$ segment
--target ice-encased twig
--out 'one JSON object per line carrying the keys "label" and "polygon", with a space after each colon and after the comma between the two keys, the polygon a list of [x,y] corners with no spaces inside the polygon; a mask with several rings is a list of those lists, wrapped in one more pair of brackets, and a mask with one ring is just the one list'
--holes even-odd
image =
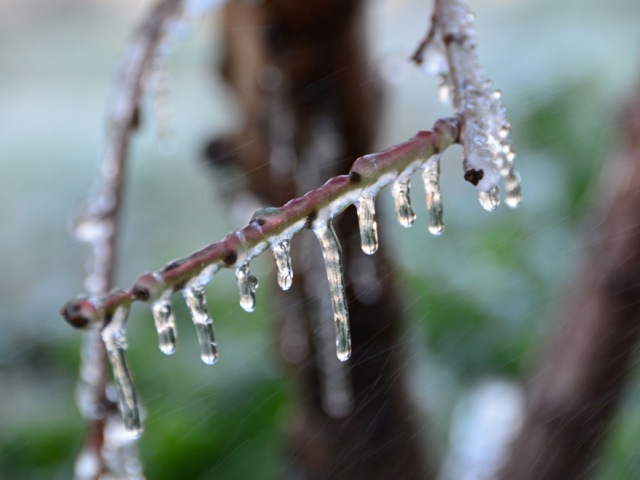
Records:
{"label": "ice-encased twig", "polygon": [[200,355],[203,362],[209,365],[214,364],[217,360],[218,353],[214,333],[214,328],[213,321],[208,311],[204,288],[197,280],[191,284],[184,288],[182,292],[185,299],[195,326],[200,349]]}
{"label": "ice-encased twig", "polygon": [[152,303],[151,307],[155,325],[158,334],[159,348],[165,355],[170,355],[174,353],[176,349],[177,333],[177,329],[171,301],[171,292],[167,292],[158,299]]}
{"label": "ice-encased twig", "polygon": [[293,273],[290,254],[290,240],[285,239],[280,242],[273,244],[271,248],[273,253],[277,269],[278,286],[283,290],[287,290],[292,286]]}
{"label": "ice-encased twig", "polygon": [[139,407],[133,382],[126,359],[127,342],[125,328],[126,321],[130,310],[123,306],[116,310],[108,324],[102,329],[101,333],[112,369],[118,397],[119,406],[127,431],[132,438],[137,438],[143,433],[140,419]]}
{"label": "ice-encased twig", "polygon": [[331,299],[334,317],[336,333],[336,348],[338,357],[341,361],[345,361],[351,356],[351,344],[347,304],[344,286],[342,254],[340,245],[330,219],[326,222],[320,221],[318,225],[314,225],[313,230],[320,243],[325,264]]}
{"label": "ice-encased twig", "polygon": [[375,195],[366,191],[360,198],[357,204],[357,211],[361,240],[361,247],[364,253],[370,255],[374,254],[378,248],[378,244],[377,223],[375,217]]}
{"label": "ice-encased twig", "polygon": [[[168,34],[166,26],[179,15],[185,2],[181,0],[158,0],[143,19],[121,57],[117,72],[117,77],[107,112],[107,130],[99,161],[99,170],[90,196],[76,220],[74,231],[77,238],[90,244],[92,250],[85,282],[86,289],[93,296],[104,296],[112,288],[115,268],[116,244],[123,178],[130,137],[139,122],[143,79],[149,64],[162,40]],[[137,450],[134,442],[123,442],[110,436],[116,428],[107,429],[107,425],[114,425],[117,421],[101,403],[106,398],[108,375],[105,370],[105,348],[99,331],[88,331],[84,338],[80,380],[77,395],[81,411],[86,420],[91,423],[83,448],[76,461],[74,476],[76,480],[94,479],[99,474],[126,479],[143,479],[141,468],[130,469],[128,465],[136,463]],[[113,350],[108,354],[111,364],[124,364],[124,350]],[[86,353],[88,349],[94,350],[90,355]]]}
{"label": "ice-encased twig", "polygon": [[440,167],[440,155],[435,155],[425,163],[422,168],[422,176],[424,184],[426,196],[426,206],[429,216],[429,231],[434,235],[441,235],[444,231],[442,196],[441,195],[439,183]]}
{"label": "ice-encased twig", "polygon": [[515,207],[520,203],[521,197],[520,177],[513,165],[514,154],[510,140],[510,127],[500,93],[492,87],[491,81],[486,78],[477,56],[474,17],[462,0],[436,0],[433,23],[427,37],[413,57],[418,62],[422,62],[423,56],[428,72],[442,79],[440,89],[450,91],[456,113],[464,119],[461,137],[463,148],[465,179],[477,187],[481,205],[488,210],[494,210],[499,204],[499,181],[501,176],[504,182],[507,206]]}
{"label": "ice-encased twig", "polygon": [[254,312],[256,304],[255,296],[255,292],[258,286],[258,279],[250,272],[250,268],[248,262],[237,269],[235,273],[237,281],[240,297],[240,304],[243,309],[248,312]]}
{"label": "ice-encased twig", "polygon": [[456,141],[459,135],[460,124],[456,118],[438,119],[432,131],[420,132],[412,138],[382,152],[366,155],[357,159],[348,175],[342,175],[332,178],[323,185],[277,208],[260,209],[249,224],[218,242],[210,244],[184,258],[174,262],[159,270],[141,275],[129,291],[117,291],[95,298],[77,298],[66,303],[61,310],[62,316],[74,327],[88,329],[103,312],[111,313],[121,305],[136,301],[153,301],[168,289],[178,289],[208,269],[227,268],[237,268],[262,252],[272,244],[291,238],[309,225],[309,219],[317,215],[318,209],[328,209],[334,217],[356,202],[365,189],[380,189],[408,175],[434,154],[445,150]]}

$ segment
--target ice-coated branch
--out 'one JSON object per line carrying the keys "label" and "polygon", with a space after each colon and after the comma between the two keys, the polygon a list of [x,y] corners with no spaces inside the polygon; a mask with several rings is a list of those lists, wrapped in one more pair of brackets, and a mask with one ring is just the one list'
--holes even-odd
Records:
{"label": "ice-coated branch", "polygon": [[461,120],[461,142],[463,146],[465,179],[477,187],[481,205],[488,210],[494,210],[500,203],[498,183],[502,176],[505,189],[505,201],[509,207],[516,207],[521,201],[520,177],[513,163],[515,156],[510,139],[510,125],[507,119],[505,108],[500,99],[501,93],[493,88],[491,81],[487,79],[477,56],[474,17],[462,0],[436,0],[430,29],[412,58],[417,64],[423,64],[428,72],[439,77],[440,81],[439,95],[442,101],[452,100],[455,111]]}
{"label": "ice-coated branch", "polygon": [[[310,228],[327,222],[351,205],[357,205],[362,197],[374,196],[384,187],[398,180],[403,181],[429,161],[433,155],[443,151],[458,139],[459,123],[456,118],[438,120],[432,131],[422,131],[411,139],[382,152],[361,157],[355,161],[349,174],[332,178],[323,185],[301,197],[292,200],[280,208],[266,208],[257,211],[248,225],[229,235],[222,241],[208,245],[185,258],[171,263],[158,271],[143,274],[129,291],[118,290],[104,296],[91,296],[70,301],[60,310],[63,317],[73,326],[86,330],[101,329],[108,325],[119,308],[128,306],[134,301],[164,302],[174,292],[184,289],[187,284],[197,278],[204,285],[219,268],[241,268],[270,246],[275,252],[285,279],[292,276],[286,260],[281,257],[282,244],[287,244],[295,234],[306,228]],[[290,280],[286,280],[283,286],[288,286]],[[164,325],[162,318],[158,324]]]}
{"label": "ice-coated branch", "polygon": [[[107,115],[107,129],[105,141],[99,160],[99,169],[92,193],[79,211],[74,224],[74,234],[80,240],[88,243],[91,248],[84,288],[93,296],[102,296],[112,289],[116,263],[116,249],[119,213],[122,200],[122,188],[130,137],[139,123],[141,101],[145,76],[158,53],[172,23],[178,20],[183,12],[183,0],[160,0],[152,7],[135,32],[124,52],[117,70],[117,77]],[[77,460],[74,474],[76,479],[94,479],[104,471],[123,478],[132,478],[139,473],[137,455],[130,438],[139,436],[141,429],[138,407],[125,356],[126,343],[125,328],[127,309],[125,304],[114,313],[111,324],[100,332],[88,332],[84,335],[79,380],[77,388],[77,403],[82,414],[89,424],[85,444]],[[106,366],[107,354],[114,373],[120,409],[128,435],[122,435],[122,421],[107,393],[108,377]]]}
{"label": "ice-coated branch", "polygon": [[[463,143],[465,179],[478,188],[481,204],[490,211],[499,204],[498,183],[501,175],[505,180],[507,205],[516,206],[520,200],[519,176],[513,166],[514,155],[509,142],[509,127],[499,93],[484,76],[476,55],[472,16],[459,0],[437,0],[432,27],[413,58],[419,62],[426,50],[432,69],[442,79],[441,94],[452,93],[456,117],[437,120],[432,131],[421,131],[411,139],[381,152],[357,158],[348,175],[335,176],[320,187],[277,208],[269,207],[257,211],[246,226],[180,260],[172,262],[160,270],[142,274],[130,290],[109,291],[112,286],[118,213],[121,201],[122,181],[129,140],[139,121],[144,79],[158,69],[168,32],[196,2],[176,0],[160,0],[138,30],[123,58],[109,114],[108,134],[95,191],[75,227],[76,236],[92,245],[93,255],[85,286],[90,296],[69,301],[60,312],[72,326],[95,333],[91,338],[102,338],[113,370],[119,405],[129,437],[139,436],[142,431],[135,392],[126,360],[126,320],[133,301],[150,301],[161,352],[171,354],[176,350],[177,332],[171,296],[180,290],[190,311],[199,339],[201,359],[209,365],[216,362],[218,354],[213,321],[208,309],[204,288],[220,268],[235,268],[242,309],[253,312],[258,281],[250,270],[250,260],[270,248],[277,266],[279,286],[286,291],[294,281],[289,250],[291,239],[304,228],[313,230],[319,241],[325,261],[335,319],[337,356],[343,361],[349,358],[351,352],[347,301],[344,290],[341,247],[332,227],[332,220],[349,206],[356,206],[363,252],[372,255],[378,247],[375,201],[381,189],[390,184],[399,223],[408,228],[416,220],[410,198],[410,180],[414,172],[421,171],[425,187],[430,232],[438,236],[444,231],[442,200],[439,186],[440,154],[453,143]],[[105,392],[104,348],[93,342],[91,362],[81,368],[91,370],[99,356],[102,367],[98,391]]]}

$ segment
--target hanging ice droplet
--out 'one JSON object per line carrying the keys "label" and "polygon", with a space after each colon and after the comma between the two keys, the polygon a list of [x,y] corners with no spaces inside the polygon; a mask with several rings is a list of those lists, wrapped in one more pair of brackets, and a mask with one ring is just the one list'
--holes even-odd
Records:
{"label": "hanging ice droplet", "polygon": [[521,185],[521,181],[520,176],[517,170],[512,167],[509,171],[504,177],[505,197],[505,204],[511,208],[516,208],[520,203],[522,199]]}
{"label": "hanging ice droplet", "polygon": [[243,309],[248,312],[254,312],[256,304],[255,297],[255,292],[258,286],[258,279],[250,273],[249,263],[237,268],[235,273],[237,280],[240,296],[240,304]]}
{"label": "hanging ice droplet", "polygon": [[152,312],[154,319],[155,325],[158,335],[160,350],[166,355],[170,355],[174,353],[176,349],[177,331],[173,310],[170,298],[170,294],[166,294],[161,297],[152,303]]}
{"label": "hanging ice droplet", "polygon": [[378,244],[377,223],[375,219],[375,196],[365,193],[360,198],[357,205],[357,212],[359,224],[361,240],[361,247],[364,253],[370,255],[374,254],[378,248]]}
{"label": "hanging ice droplet", "polygon": [[434,235],[441,235],[444,231],[442,196],[441,195],[439,183],[440,168],[439,155],[435,155],[423,167],[422,174],[426,196],[426,205],[429,216],[429,231]]}
{"label": "hanging ice droplet", "polygon": [[395,209],[398,220],[402,227],[409,228],[414,224],[416,216],[412,207],[410,197],[410,176],[409,176],[399,178],[392,184],[391,191],[394,201]]}
{"label": "hanging ice droplet", "polygon": [[203,362],[210,365],[214,364],[217,360],[217,345],[215,339],[213,321],[209,314],[208,310],[203,286],[199,284],[188,286],[183,290],[183,294],[192,317],[193,322],[195,326],[200,348],[200,354]]}
{"label": "hanging ice droplet", "polygon": [[437,90],[437,96],[438,100],[442,103],[447,103],[451,102],[452,98],[452,92],[453,88],[450,77],[445,74],[441,74],[443,75],[439,75],[439,84]]}
{"label": "hanging ice droplet", "polygon": [[494,211],[498,207],[500,203],[499,189],[496,185],[487,191],[479,191],[479,201],[483,208],[488,211]]}
{"label": "hanging ice droplet", "polygon": [[112,369],[117,392],[120,411],[128,434],[133,438],[139,438],[143,431],[140,420],[139,407],[135,390],[126,359],[126,352],[127,344],[125,326],[129,311],[128,307],[119,307],[114,313],[110,321],[101,333]]}
{"label": "hanging ice droplet", "polygon": [[336,346],[338,358],[342,361],[346,361],[351,355],[351,344],[347,304],[344,287],[342,256],[341,248],[330,220],[325,224],[314,227],[314,232],[320,243],[326,269],[334,317],[336,333]]}
{"label": "hanging ice droplet", "polygon": [[290,248],[290,240],[283,240],[283,241],[272,246],[272,250],[277,268],[277,274],[278,284],[282,290],[288,290],[292,284],[293,273],[291,265]]}

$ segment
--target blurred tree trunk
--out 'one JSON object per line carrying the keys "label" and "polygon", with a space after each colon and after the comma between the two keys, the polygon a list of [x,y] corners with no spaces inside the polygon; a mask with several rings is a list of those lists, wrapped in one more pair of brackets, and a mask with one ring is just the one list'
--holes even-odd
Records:
{"label": "blurred tree trunk", "polygon": [[[241,167],[249,189],[264,203],[277,206],[316,187],[335,174],[345,174],[356,157],[372,151],[381,101],[380,89],[368,65],[362,1],[329,0],[321,2],[300,2],[292,0],[230,1],[224,9],[222,74],[239,101],[241,116],[239,129],[228,137],[210,143],[207,154],[214,164],[228,163]],[[289,426],[286,477],[298,479],[429,479],[431,475],[419,432],[420,418],[409,400],[405,377],[405,356],[400,342],[401,308],[388,262],[383,251],[370,258],[360,251],[358,226],[354,211],[347,211],[334,224],[343,248],[353,347],[352,359],[342,365],[336,358],[333,319],[326,289],[326,277],[319,246],[311,234],[296,239],[292,246],[294,281],[291,290],[278,296],[282,304],[279,331],[280,348],[297,391],[296,412]],[[353,408],[348,412],[350,391]]]}
{"label": "blurred tree trunk", "polygon": [[607,429],[621,397],[631,369],[640,325],[640,90],[620,125],[624,129],[619,154],[606,165],[607,184],[599,186],[604,189],[599,213],[590,234],[590,245],[582,268],[573,285],[571,298],[563,322],[552,336],[550,345],[531,381],[528,391],[527,413],[523,427],[513,446],[510,458],[500,477],[505,480],[528,479],[562,480],[584,478],[593,471]]}

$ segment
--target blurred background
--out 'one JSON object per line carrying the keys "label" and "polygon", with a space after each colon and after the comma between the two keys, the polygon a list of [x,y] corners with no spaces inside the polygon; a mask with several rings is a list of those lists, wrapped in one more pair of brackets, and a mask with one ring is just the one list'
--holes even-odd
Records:
{"label": "blurred background", "polygon": [[[640,77],[640,4],[635,0],[474,0],[480,54],[487,75],[501,89],[512,125],[525,201],[517,211],[504,207],[489,215],[477,203],[475,191],[461,180],[459,148],[452,148],[443,161],[442,184],[447,230],[442,237],[430,237],[420,184],[414,184],[413,202],[419,219],[410,231],[393,221],[391,195],[382,192],[378,205],[389,213],[381,228],[381,248],[392,252],[398,276],[403,280],[403,301],[410,320],[404,330],[409,345],[412,390],[418,406],[430,419],[423,430],[453,479],[456,463],[473,462],[481,448],[490,448],[492,430],[483,430],[483,419],[497,413],[485,405],[500,405],[504,424],[512,424],[521,408],[521,385],[560,314],[571,280],[583,252],[585,231],[600,193],[599,175],[620,134],[620,108],[631,98]],[[83,292],[84,263],[89,250],[70,236],[69,223],[78,202],[89,193],[105,128],[103,118],[120,51],[137,21],[151,3],[97,0],[0,0],[0,479],[70,478],[85,428],[73,400],[81,336],[57,314],[64,302]],[[277,288],[270,257],[251,263],[261,285],[256,312],[247,315],[239,306],[232,271],[222,271],[207,288],[221,356],[214,368],[200,361],[186,308],[175,302],[180,333],[178,353],[166,358],[159,351],[149,309],[134,305],[129,329],[129,359],[146,416],[146,433],[139,444],[148,478],[279,478],[282,426],[291,407],[291,395],[282,371],[268,317],[280,314],[268,303],[271,289]],[[246,223],[255,207],[250,201],[230,207],[221,200],[222,193],[242,186],[242,178],[214,175],[202,165],[201,151],[211,137],[231,130],[238,115],[215,72],[219,19],[214,11],[183,37],[168,63],[175,153],[163,155],[158,147],[151,110],[133,141],[126,188],[117,285],[128,288],[142,271],[160,268]],[[435,119],[452,114],[450,107],[436,102],[437,81],[407,61],[426,30],[432,2],[418,0],[370,0],[368,10],[371,59],[385,86],[385,115],[381,119],[380,150],[431,127]],[[614,422],[596,478],[640,479],[640,377],[630,384],[619,418]],[[484,438],[484,447],[474,445],[473,438]]]}

